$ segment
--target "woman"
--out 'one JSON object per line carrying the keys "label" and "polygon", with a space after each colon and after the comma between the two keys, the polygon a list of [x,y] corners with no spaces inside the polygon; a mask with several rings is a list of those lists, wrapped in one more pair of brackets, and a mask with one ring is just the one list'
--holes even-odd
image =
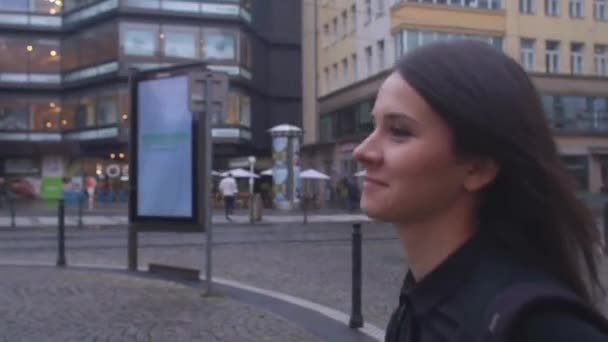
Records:
{"label": "woman", "polygon": [[[576,198],[557,153],[537,91],[523,69],[512,59],[487,44],[469,41],[433,44],[417,49],[398,62],[396,69],[381,86],[372,112],[376,128],[354,152],[355,157],[367,170],[360,206],[371,218],[394,223],[410,268],[403,285],[398,306],[387,328],[386,341],[478,341],[484,330],[488,309],[500,294],[518,284],[540,284],[541,288],[559,286],[591,305],[593,294],[600,288],[596,263],[596,232],[591,215]],[[538,305],[518,315],[508,330],[508,341],[608,341],[600,327],[559,306]]]}

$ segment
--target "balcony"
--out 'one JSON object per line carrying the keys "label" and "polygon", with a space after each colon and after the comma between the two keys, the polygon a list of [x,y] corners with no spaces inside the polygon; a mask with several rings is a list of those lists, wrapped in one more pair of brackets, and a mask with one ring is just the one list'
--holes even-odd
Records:
{"label": "balcony", "polygon": [[561,117],[554,115],[548,115],[548,120],[552,128],[556,134],[573,135],[605,135],[608,131],[608,111],[596,112],[584,111],[586,112],[580,112],[572,117]]}
{"label": "balcony", "polygon": [[436,0],[419,1],[411,0],[409,1],[402,1],[395,5],[391,9],[391,31],[396,32],[406,28],[420,28],[437,29],[443,31],[452,31],[478,33],[482,32],[493,35],[503,35],[506,31],[506,13],[502,5],[498,6],[493,6],[491,0],[471,2],[468,0],[461,2],[458,0],[458,4],[470,4],[467,6],[456,5],[456,0],[446,0],[442,1]]}

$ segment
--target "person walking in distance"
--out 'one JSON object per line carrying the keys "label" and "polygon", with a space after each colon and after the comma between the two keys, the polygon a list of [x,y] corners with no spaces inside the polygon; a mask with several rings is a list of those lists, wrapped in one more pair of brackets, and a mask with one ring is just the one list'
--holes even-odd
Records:
{"label": "person walking in distance", "polygon": [[235,195],[237,192],[237,187],[236,182],[231,173],[228,173],[227,177],[222,180],[219,185],[219,189],[223,197],[225,206],[225,215],[227,220],[231,221],[230,216],[233,212],[234,207]]}

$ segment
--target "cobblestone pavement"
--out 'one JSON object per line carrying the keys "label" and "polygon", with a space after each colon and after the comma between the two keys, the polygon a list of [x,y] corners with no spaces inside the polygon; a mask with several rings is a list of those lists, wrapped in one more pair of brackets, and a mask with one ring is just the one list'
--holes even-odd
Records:
{"label": "cobblestone pavement", "polygon": [[[304,226],[292,224],[287,226],[224,227],[215,231],[214,238],[218,245],[214,246],[214,276],[238,281],[255,286],[285,293],[325,305],[350,314],[351,286],[351,225],[341,224]],[[392,227],[388,225],[377,223],[365,223],[363,231],[363,315],[365,320],[383,329],[397,301],[399,288],[407,267]],[[203,234],[143,234],[141,238],[140,266],[152,262],[204,269],[205,261],[204,238]],[[125,232],[115,229],[105,230],[68,233],[68,263],[75,262],[120,266],[126,265]],[[14,233],[12,238],[0,235],[0,259],[28,260],[49,262],[55,260],[54,237],[47,232],[46,238],[43,233]],[[608,280],[608,268],[605,264],[601,269],[604,280]]]}
{"label": "cobblestone pavement", "polygon": [[0,316],[2,320],[0,339],[13,342],[28,341],[62,342],[81,341],[225,341],[233,342],[262,341],[320,341],[316,337],[291,323],[266,311],[223,297],[201,297],[200,291],[174,282],[136,277],[122,273],[34,267],[0,266]]}

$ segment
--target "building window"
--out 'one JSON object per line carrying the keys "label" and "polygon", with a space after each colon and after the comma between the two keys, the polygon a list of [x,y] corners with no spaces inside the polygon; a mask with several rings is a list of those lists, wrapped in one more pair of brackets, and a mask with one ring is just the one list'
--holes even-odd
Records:
{"label": "building window", "polygon": [[358,79],[358,70],[357,55],[355,54],[354,53],[351,57],[353,72],[353,82],[356,82]]}
{"label": "building window", "polygon": [[571,18],[583,18],[584,9],[583,6],[583,0],[570,0],[569,5],[569,13]]}
{"label": "building window", "polygon": [[236,32],[228,30],[209,28],[204,28],[202,31],[202,58],[208,60],[223,60],[236,61]]}
{"label": "building window", "polygon": [[6,98],[0,99],[0,130],[26,130],[30,129],[30,117],[28,102],[14,97],[12,98]]}
{"label": "building window", "polygon": [[329,23],[325,23],[323,27],[324,29],[324,33],[325,37],[329,37],[330,33]]}
{"label": "building window", "polygon": [[385,11],[385,6],[384,1],[386,0],[376,0],[377,2],[377,9],[378,11],[376,16],[379,17],[383,15]]}
{"label": "building window", "polygon": [[143,56],[154,57],[159,49],[159,40],[160,34],[158,25],[137,24],[125,23],[121,23],[121,49],[123,54],[133,56]]}
{"label": "building window", "polygon": [[162,50],[165,57],[180,59],[199,59],[199,51],[198,47],[199,35],[199,31],[198,27],[187,27],[171,26],[167,25],[162,27],[161,42],[163,47]]}
{"label": "building window", "polygon": [[349,32],[348,25],[348,11],[346,10],[344,10],[342,14],[342,34],[345,35]]}
{"label": "building window", "polygon": [[373,63],[372,65],[373,55],[372,46],[369,46],[365,48],[366,62],[366,67],[367,75],[369,76],[372,74],[373,70]]}
{"label": "building window", "polygon": [[397,60],[403,55],[404,51],[403,42],[403,38],[404,32],[402,31],[393,35],[394,45],[395,60]]}
{"label": "building window", "polygon": [[589,175],[589,171],[588,158],[585,154],[584,156],[562,156],[563,163],[575,186],[578,191],[588,191]]}
{"label": "building window", "polygon": [[[474,8],[487,9],[498,10],[503,8],[502,0],[409,0],[409,2],[428,3],[444,5],[449,5],[461,7],[467,7]],[[406,0],[392,0],[396,3],[399,2],[403,2]]]}
{"label": "building window", "polygon": [[607,5],[607,1],[605,0],[594,0],[594,8],[593,6],[594,19],[600,21],[604,21],[608,20],[607,10],[606,9]]}
{"label": "building window", "polygon": [[368,24],[372,19],[372,9],[371,0],[365,0],[365,11],[366,15],[365,24]]}
{"label": "building window", "polygon": [[356,30],[357,22],[357,12],[356,5],[353,4],[351,8],[351,30],[354,32]]}
{"label": "building window", "polygon": [[525,70],[530,72],[535,70],[536,61],[535,52],[535,40],[531,39],[523,38],[520,43],[521,45],[521,52],[520,61]]}
{"label": "building window", "polygon": [[560,0],[545,0],[545,14],[548,16],[559,16],[560,14]]}
{"label": "building window", "polygon": [[330,73],[330,71],[328,67],[326,67],[325,69],[324,67],[325,85],[326,93],[331,88]]}
{"label": "building window", "polygon": [[571,73],[574,75],[579,75],[583,73],[584,66],[583,61],[583,57],[584,43],[571,43]]}
{"label": "building window", "polygon": [[560,55],[560,43],[557,41],[546,41],[546,73],[559,73]]}
{"label": "building window", "polygon": [[349,74],[348,59],[346,58],[345,57],[342,61],[342,76],[343,82],[345,85],[349,83],[350,81]]}
{"label": "building window", "polygon": [[535,0],[519,0],[520,8],[520,13],[525,14],[534,14],[535,12]]}
{"label": "building window", "polygon": [[608,45],[601,45],[597,44],[595,47],[595,57],[594,55],[595,63],[595,71],[598,76],[608,76]]}
{"label": "building window", "polygon": [[338,69],[338,65],[339,64],[335,63],[333,65],[333,77],[332,79],[333,83],[333,87],[331,88],[336,89],[339,85],[339,78]]}
{"label": "building window", "polygon": [[385,69],[385,45],[384,40],[381,40],[377,42],[378,65],[380,71]]}
{"label": "building window", "polygon": [[332,35],[333,33],[334,40],[338,40],[337,39],[339,35],[338,17],[334,17],[332,23],[333,21],[333,30]]}

